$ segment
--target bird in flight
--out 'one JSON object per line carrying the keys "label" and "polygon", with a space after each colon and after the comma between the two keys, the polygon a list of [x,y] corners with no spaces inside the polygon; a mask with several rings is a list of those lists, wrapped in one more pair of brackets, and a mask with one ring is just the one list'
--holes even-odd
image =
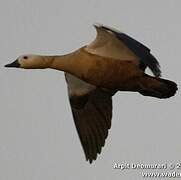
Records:
{"label": "bird in flight", "polygon": [[[159,64],[156,58],[151,54],[150,49],[141,43],[124,33],[116,30],[110,27],[99,24],[95,24],[97,35],[93,42],[70,53],[65,55],[46,56],[38,55],[23,55],[19,57],[13,62],[4,66],[9,68],[40,69],[50,68],[60,71],[64,71],[66,80],[70,104],[76,128],[85,154],[86,160],[92,163],[93,160],[96,160],[98,153],[99,155],[108,135],[108,131],[111,127],[112,111],[112,96],[119,91],[128,91],[137,92],[145,96],[149,96],[159,98],[168,98],[175,95],[177,88],[176,82],[160,78],[161,72]],[[150,76],[144,72],[147,67],[150,68],[154,76]]]}

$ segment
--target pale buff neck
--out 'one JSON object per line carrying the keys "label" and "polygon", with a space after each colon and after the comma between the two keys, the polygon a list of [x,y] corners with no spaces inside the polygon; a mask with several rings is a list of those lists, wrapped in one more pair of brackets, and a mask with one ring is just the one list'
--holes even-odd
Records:
{"label": "pale buff neck", "polygon": [[78,77],[80,77],[84,74],[86,74],[87,68],[84,67],[87,67],[89,63],[87,63],[89,58],[91,58],[89,54],[84,50],[84,47],[83,47],[79,49],[78,50],[66,55],[58,56],[44,56],[45,60],[47,60],[48,64],[47,68],[55,69],[61,71],[63,71],[69,73]]}
{"label": "pale buff neck", "polygon": [[73,57],[73,53],[69,53],[71,54],[62,55],[48,56],[43,56],[45,62],[46,61],[48,65],[48,68],[54,69],[62,71],[69,72],[70,67],[71,69]]}

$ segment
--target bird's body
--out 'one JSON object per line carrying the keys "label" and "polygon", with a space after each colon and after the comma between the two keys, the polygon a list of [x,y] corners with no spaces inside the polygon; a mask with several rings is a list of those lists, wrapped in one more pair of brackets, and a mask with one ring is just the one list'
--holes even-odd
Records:
{"label": "bird's body", "polygon": [[[74,120],[85,155],[87,160],[91,162],[97,158],[97,153],[101,153],[101,148],[104,146],[106,137],[111,126],[112,110],[112,96],[118,91],[129,91],[138,92],[145,96],[150,96],[160,98],[168,98],[174,95],[177,89],[177,84],[171,81],[159,78],[161,74],[159,63],[154,56],[150,53],[150,49],[127,35],[106,26],[100,25],[95,25],[97,32],[97,37],[93,42],[69,54],[61,56],[43,56],[31,55],[21,56],[13,63],[6,65],[6,67],[19,67],[27,69],[39,69],[50,68],[65,72],[66,81],[68,86],[68,92]],[[146,75],[144,71],[146,67],[150,68],[155,76]]]}
{"label": "bird's body", "polygon": [[[119,60],[112,58],[105,57],[93,54],[90,53],[85,50],[85,47],[83,47],[73,53],[74,54],[67,55],[66,64],[68,60],[69,61],[69,65],[64,65],[64,67],[66,67],[65,71],[89,83],[98,87],[106,88],[109,89],[130,90],[134,90],[128,84],[128,88],[127,86],[128,82],[134,80],[144,74],[144,72],[139,69],[138,66],[135,65],[128,60]],[[54,61],[53,65],[50,67],[58,70],[62,70],[62,64],[64,61],[59,59]]]}

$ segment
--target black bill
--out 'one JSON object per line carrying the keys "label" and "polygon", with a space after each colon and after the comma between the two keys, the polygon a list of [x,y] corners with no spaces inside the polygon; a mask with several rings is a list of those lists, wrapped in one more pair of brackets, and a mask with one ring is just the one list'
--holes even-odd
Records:
{"label": "black bill", "polygon": [[20,66],[20,62],[19,64],[18,60],[15,60],[15,61],[9,64],[5,65],[5,67],[9,67],[12,68],[10,67],[14,68],[12,67],[19,68]]}

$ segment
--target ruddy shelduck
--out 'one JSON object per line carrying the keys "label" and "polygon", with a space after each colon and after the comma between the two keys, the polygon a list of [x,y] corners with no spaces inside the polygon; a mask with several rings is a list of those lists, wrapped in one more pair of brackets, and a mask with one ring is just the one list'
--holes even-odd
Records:
{"label": "ruddy shelduck", "polygon": [[[86,158],[90,163],[97,158],[97,153],[101,154],[101,149],[104,145],[111,125],[112,113],[112,96],[118,91],[127,91],[138,92],[143,95],[159,98],[168,98],[176,94],[177,88],[176,83],[165,79],[160,78],[161,73],[159,64],[156,58],[150,53],[150,49],[126,34],[109,27],[98,24],[93,25],[97,31],[97,37],[93,42],[67,55],[57,56],[24,55],[19,57],[17,60],[10,64],[5,65],[5,67],[12,67],[28,69],[40,69],[49,68],[64,71],[67,84],[70,103],[74,120],[77,130]],[[154,76],[150,76],[144,72],[147,67],[153,72]]]}

